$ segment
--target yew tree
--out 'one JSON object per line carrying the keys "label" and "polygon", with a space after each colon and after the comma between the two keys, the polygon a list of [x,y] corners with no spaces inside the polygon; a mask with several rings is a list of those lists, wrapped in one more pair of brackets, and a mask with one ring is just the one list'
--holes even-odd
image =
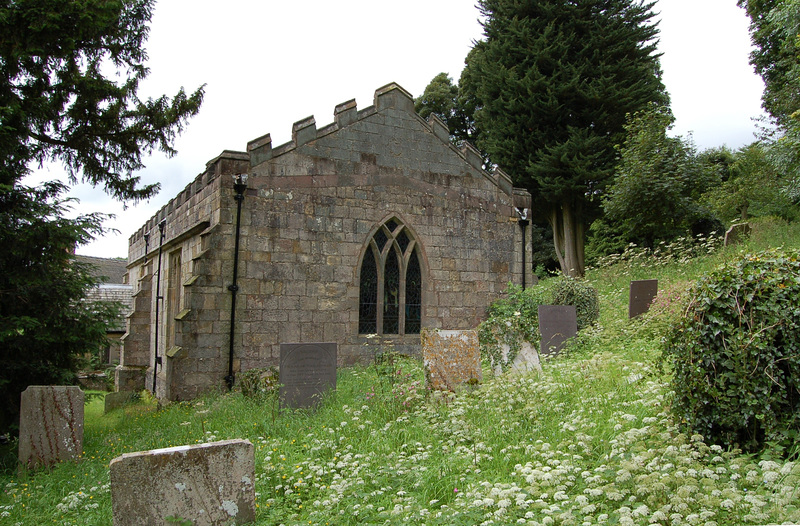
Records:
{"label": "yew tree", "polygon": [[[143,99],[138,96],[139,83],[149,74],[145,46],[155,0],[9,0],[0,4],[0,245],[0,401],[4,409],[0,415],[0,434],[13,427],[19,408],[19,394],[29,384],[66,383],[74,376],[77,356],[104,344],[106,321],[116,312],[113,305],[91,304],[85,301],[86,291],[96,283],[88,269],[76,262],[72,254],[76,246],[103,232],[102,217],[94,213],[69,219],[70,201],[62,196],[72,184],[82,181],[100,188],[116,199],[137,201],[155,195],[159,184],[143,185],[135,172],[143,167],[143,157],[157,149],[173,156],[175,137],[198,111],[203,97],[203,87],[187,95],[181,88],[175,96]],[[38,165],[53,162],[67,168],[66,179],[31,188],[24,178]]]}
{"label": "yew tree", "polygon": [[585,229],[600,212],[600,197],[613,174],[616,161],[615,146],[624,140],[626,116],[644,108],[651,102],[666,104],[667,96],[661,78],[659,56],[656,49],[658,31],[652,9],[655,3],[633,0],[478,0],[483,17],[484,39],[476,43],[468,57],[460,83],[465,99],[474,101],[478,146],[520,186],[532,192],[534,218],[548,221],[552,227],[556,252],[562,271],[571,276],[583,276]]}

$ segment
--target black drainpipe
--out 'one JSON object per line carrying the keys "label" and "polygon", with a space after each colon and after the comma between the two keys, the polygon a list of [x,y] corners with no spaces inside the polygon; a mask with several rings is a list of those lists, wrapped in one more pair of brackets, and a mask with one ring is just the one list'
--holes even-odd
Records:
{"label": "black drainpipe", "polygon": [[244,193],[247,187],[247,174],[234,175],[234,189],[236,193],[234,197],[237,202],[237,208],[234,255],[233,275],[232,284],[228,286],[228,290],[232,292],[231,303],[230,325],[229,342],[229,354],[228,375],[224,378],[228,388],[231,391],[235,381],[233,369],[234,343],[236,299],[238,288],[237,280],[238,274],[238,261],[240,241],[240,224],[242,204],[244,200]]}
{"label": "black drainpipe", "polygon": [[157,269],[156,307],[155,316],[155,334],[154,351],[155,355],[153,376],[152,389],[153,394],[156,395],[156,383],[158,366],[162,364],[162,358],[158,355],[159,335],[159,319],[160,301],[163,299],[160,293],[160,277],[162,257],[162,250],[165,232],[166,219],[162,219],[158,225],[160,234]]}

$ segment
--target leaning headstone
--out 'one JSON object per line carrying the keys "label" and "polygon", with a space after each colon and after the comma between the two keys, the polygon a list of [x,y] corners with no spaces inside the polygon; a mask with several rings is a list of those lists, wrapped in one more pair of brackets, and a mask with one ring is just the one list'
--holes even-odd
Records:
{"label": "leaning headstone", "polygon": [[642,314],[646,313],[649,309],[658,292],[658,279],[652,279],[650,280],[635,280],[630,282],[629,295],[629,318],[633,318]]}
{"label": "leaning headstone", "polygon": [[308,408],[316,406],[327,391],[336,387],[337,343],[309,343],[305,344],[280,344],[279,391],[280,407],[285,408]]}
{"label": "leaning headstone", "polygon": [[577,324],[576,309],[574,305],[562,306],[564,305],[538,305],[538,315],[539,327],[541,338],[540,346],[541,354],[545,356],[558,354],[563,350],[565,342],[569,339],[575,337],[577,333]]}
{"label": "leaning headstone", "polygon": [[190,521],[193,526],[211,526],[247,523],[255,521],[255,475],[254,446],[247,440],[237,439],[124,454],[110,461],[110,473],[113,521],[113,526],[144,526],[169,524],[168,519],[173,522]]}
{"label": "leaning headstone", "polygon": [[61,461],[77,461],[82,453],[84,424],[84,393],[78,386],[29,386],[21,395],[19,442],[19,462],[29,468],[49,467]]}
{"label": "leaning headstone", "polygon": [[473,330],[440,330],[422,329],[421,334],[422,352],[428,387],[435,390],[446,390],[453,391],[464,384],[482,381],[482,372],[480,360],[480,352],[477,331]]}
{"label": "leaning headstone", "polygon": [[106,413],[124,406],[136,400],[139,395],[137,392],[129,391],[119,391],[117,392],[111,392],[106,394],[104,398],[104,412]]}
{"label": "leaning headstone", "polygon": [[500,363],[492,363],[492,368],[495,376],[501,375],[505,367],[510,372],[519,373],[523,373],[531,371],[542,371],[538,353],[531,343],[523,340],[520,345],[520,350],[509,365],[510,346],[504,343],[500,345]]}
{"label": "leaning headstone", "polygon": [[724,239],[724,246],[734,245],[741,242],[751,234],[751,227],[749,223],[739,223],[733,225],[726,231]]}

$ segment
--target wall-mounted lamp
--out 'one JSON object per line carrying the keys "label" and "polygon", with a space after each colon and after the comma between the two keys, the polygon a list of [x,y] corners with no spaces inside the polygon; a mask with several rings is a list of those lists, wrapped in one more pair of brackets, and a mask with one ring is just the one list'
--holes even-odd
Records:
{"label": "wall-mounted lamp", "polygon": [[528,208],[516,208],[516,211],[519,217],[518,222],[520,226],[522,235],[522,288],[524,291],[526,287],[526,229],[529,224],[529,220],[527,219],[529,210]]}

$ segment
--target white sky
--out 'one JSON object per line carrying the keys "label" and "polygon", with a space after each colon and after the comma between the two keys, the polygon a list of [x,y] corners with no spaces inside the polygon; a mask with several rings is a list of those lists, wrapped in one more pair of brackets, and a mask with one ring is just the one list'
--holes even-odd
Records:
{"label": "white sky", "polygon": [[[433,77],[444,70],[457,82],[473,41],[481,37],[479,14],[472,0],[406,0],[397,3],[372,0],[226,0],[161,0],[156,6],[147,48],[151,73],[139,92],[143,96],[173,95],[182,85],[190,92],[203,83],[207,84],[204,105],[176,143],[178,155],[170,160],[157,153],[140,174],[145,183],[160,181],[163,189],[155,198],[125,210],[100,190],[78,185],[71,194],[81,199],[76,211],[114,213],[117,217],[106,225],[120,230],[79,249],[78,253],[101,257],[126,257],[128,237],[203,170],[206,162],[226,149],[244,151],[248,141],[270,132],[274,146],[290,140],[292,123],[314,114],[318,128],[332,122],[334,106],[355,97],[360,110],[372,104],[375,89],[394,81],[417,97]],[[747,17],[734,0],[658,0],[654,11],[660,12],[660,47],[665,81],[677,120],[674,132],[683,136],[691,132],[699,149],[725,145],[736,148],[754,141],[755,119],[760,113],[761,82],[748,63],[750,48]]]}

